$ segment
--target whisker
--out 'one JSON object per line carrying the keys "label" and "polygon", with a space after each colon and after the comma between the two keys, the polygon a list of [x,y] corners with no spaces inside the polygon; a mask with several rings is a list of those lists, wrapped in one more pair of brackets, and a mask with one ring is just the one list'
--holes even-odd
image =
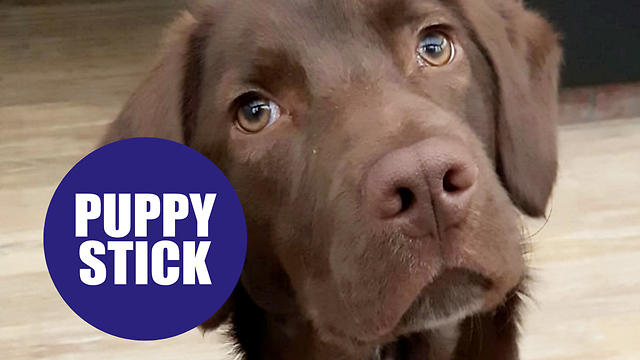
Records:
{"label": "whisker", "polygon": [[545,228],[549,221],[552,215],[553,211],[553,203],[554,202],[550,201],[549,211],[547,215],[544,216],[545,221],[539,229],[534,233],[530,235],[529,234],[529,238],[532,238],[537,235]]}
{"label": "whisker", "polygon": [[478,323],[479,343],[478,351],[475,357],[477,360],[482,353],[483,335],[483,328],[481,322],[481,321],[478,315],[476,315],[475,314],[474,319],[477,319]]}

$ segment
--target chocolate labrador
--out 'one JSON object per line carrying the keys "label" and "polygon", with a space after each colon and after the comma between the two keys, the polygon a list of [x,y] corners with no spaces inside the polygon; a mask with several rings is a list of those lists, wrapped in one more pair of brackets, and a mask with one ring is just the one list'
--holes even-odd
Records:
{"label": "chocolate labrador", "polygon": [[185,143],[211,159],[233,183],[246,214],[249,247],[241,279],[229,301],[202,327],[211,330],[228,321],[239,351],[245,359],[444,359],[517,360],[518,307],[527,277],[521,215],[543,216],[556,177],[557,159],[555,126],[558,74],[561,57],[558,37],[548,23],[517,0],[211,0],[194,6],[171,27],[160,63],[110,128],[105,142],[140,136],[160,137]]}

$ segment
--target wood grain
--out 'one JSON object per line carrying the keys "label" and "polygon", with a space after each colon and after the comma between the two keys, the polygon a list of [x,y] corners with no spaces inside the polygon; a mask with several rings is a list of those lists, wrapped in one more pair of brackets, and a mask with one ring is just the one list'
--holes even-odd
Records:
{"label": "wood grain", "polygon": [[[223,359],[232,357],[218,335],[203,336],[196,330],[166,341],[148,342],[127,341],[104,334],[88,325],[71,311],[57,293],[48,275],[42,248],[43,221],[48,203],[57,185],[68,170],[94,147],[106,124],[114,118],[132,91],[151,67],[162,29],[184,3],[168,0],[90,1],[73,0],[37,1],[10,0],[0,4],[0,358],[15,359]],[[561,170],[550,219],[541,231],[542,222],[528,220],[534,250],[530,260],[535,269],[534,300],[529,302],[523,330],[523,360],[607,360],[640,359],[640,119],[622,119],[614,121],[566,126],[560,132]]]}

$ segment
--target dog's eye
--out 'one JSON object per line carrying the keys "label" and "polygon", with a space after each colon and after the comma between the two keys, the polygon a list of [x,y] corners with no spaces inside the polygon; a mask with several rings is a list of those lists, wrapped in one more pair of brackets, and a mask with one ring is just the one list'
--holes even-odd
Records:
{"label": "dog's eye", "polygon": [[433,30],[427,30],[423,35],[417,50],[419,56],[427,65],[436,67],[445,65],[449,63],[453,60],[455,51],[453,44],[446,35],[439,31]]}
{"label": "dog's eye", "polygon": [[241,98],[238,102],[238,109],[236,115],[236,124],[243,130],[250,133],[255,133],[260,131],[272,124],[280,117],[280,108],[275,102],[265,99],[265,98],[255,94],[250,94]]}

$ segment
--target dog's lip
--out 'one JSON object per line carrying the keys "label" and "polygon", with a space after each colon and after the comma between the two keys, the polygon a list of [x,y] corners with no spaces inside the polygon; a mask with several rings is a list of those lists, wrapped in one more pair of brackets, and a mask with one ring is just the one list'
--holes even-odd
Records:
{"label": "dog's lip", "polygon": [[[365,337],[356,337],[363,342],[394,341],[401,337],[426,331],[448,324],[461,321],[465,318],[481,311],[487,296],[493,286],[493,281],[480,273],[469,269],[457,267],[451,267],[439,261],[432,270],[430,275],[411,303],[406,308],[394,323],[378,332]],[[446,294],[454,294],[455,295],[434,300],[434,295]],[[475,294],[470,294],[469,289],[476,289]],[[453,305],[446,309],[449,304]]]}
{"label": "dog's lip", "polygon": [[404,313],[392,332],[396,337],[431,329],[451,322],[460,321],[476,312],[481,310],[486,294],[493,288],[493,281],[480,273],[462,268],[447,268],[440,272],[422,289],[417,297]]}
{"label": "dog's lip", "polygon": [[[373,355],[370,360],[405,360],[422,359],[426,349],[430,346],[427,337],[430,329],[425,329],[419,331],[415,331],[397,335],[393,340],[377,347]],[[504,304],[498,306],[501,306],[509,302],[519,300],[514,300],[514,296],[524,293],[523,288],[523,282],[527,280],[524,276],[521,281],[504,296]],[[460,324],[466,318],[478,312],[471,312],[471,313],[458,319],[452,318],[445,321],[440,325]]]}

